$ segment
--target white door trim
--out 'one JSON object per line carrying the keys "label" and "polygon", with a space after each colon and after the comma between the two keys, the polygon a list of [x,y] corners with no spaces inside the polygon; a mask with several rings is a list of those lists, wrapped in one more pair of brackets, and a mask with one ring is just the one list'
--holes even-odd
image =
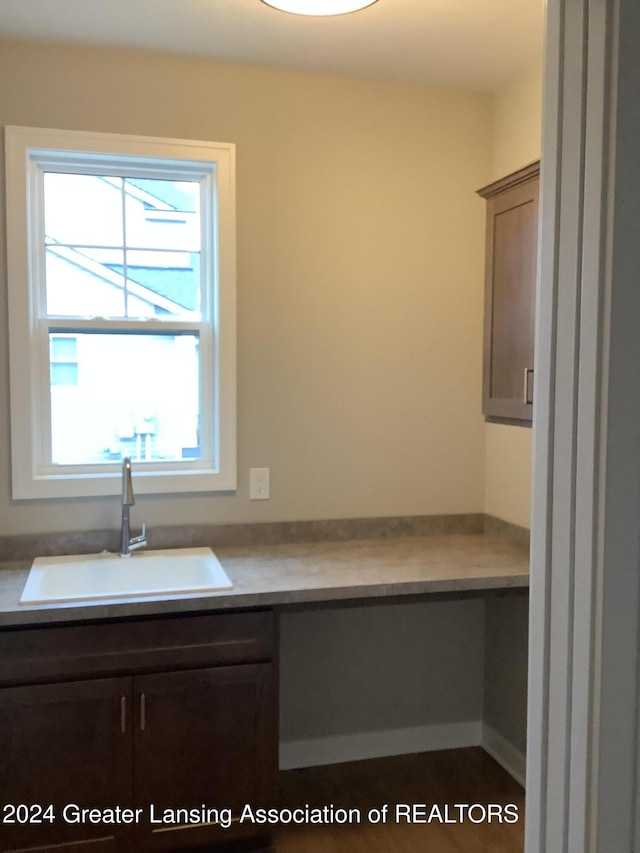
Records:
{"label": "white door trim", "polygon": [[541,210],[540,284],[538,288],[530,641],[526,853],[623,853],[634,850],[636,801],[640,539],[640,64],[637,47],[640,30],[640,4],[635,0],[548,0]]}

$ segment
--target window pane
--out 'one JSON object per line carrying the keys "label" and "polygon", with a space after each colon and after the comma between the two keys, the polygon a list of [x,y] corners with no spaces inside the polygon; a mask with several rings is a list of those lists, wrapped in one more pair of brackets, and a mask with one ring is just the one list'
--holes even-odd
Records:
{"label": "window pane", "polygon": [[[138,460],[176,460],[200,458],[199,426],[200,414],[199,389],[199,343],[197,334],[165,334],[77,333],[77,384],[57,384],[52,363],[51,405],[52,460],[54,464],[91,464],[116,460],[129,456]],[[51,334],[50,344],[58,335]]]}
{"label": "window pane", "polygon": [[127,316],[132,317],[168,316],[200,319],[200,257],[198,253],[147,251],[126,251],[127,269]]}
{"label": "window pane", "polygon": [[103,176],[53,173],[44,173],[45,213],[45,234],[47,243],[60,243],[65,245],[106,246],[123,247],[122,179]]}
{"label": "window pane", "polygon": [[124,261],[124,251],[115,249],[78,249],[71,247],[50,245],[46,249],[46,278],[47,314],[55,316],[94,317],[123,317],[125,312],[124,283],[121,271]]}
{"label": "window pane", "polygon": [[200,186],[198,182],[191,182],[127,178],[124,185],[125,197],[126,244],[129,248],[181,250],[187,252],[200,252]]}

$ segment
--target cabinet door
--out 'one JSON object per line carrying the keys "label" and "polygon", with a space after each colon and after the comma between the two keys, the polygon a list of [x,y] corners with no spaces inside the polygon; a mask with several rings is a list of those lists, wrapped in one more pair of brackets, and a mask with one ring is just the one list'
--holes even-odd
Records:
{"label": "cabinet door", "polygon": [[[140,849],[155,849],[219,841],[256,833],[256,826],[238,824],[237,819],[244,805],[265,806],[274,793],[277,765],[277,719],[273,665],[262,663],[148,675],[134,679],[134,700],[136,711],[134,742],[134,786],[137,804],[158,823],[147,822],[140,837]],[[223,814],[201,812],[203,808],[212,810],[231,809],[234,821],[228,830],[216,823]],[[178,813],[180,809],[195,810],[192,814]]]}
{"label": "cabinet door", "polygon": [[536,173],[530,179],[507,188],[488,198],[487,217],[485,322],[485,341],[483,387],[483,412],[488,419],[531,422],[532,411],[535,298],[537,247],[538,195],[539,180]]}
{"label": "cabinet door", "polygon": [[[93,849],[115,850],[121,829],[104,823],[74,822],[73,811],[68,811],[69,822],[62,817],[65,806],[76,804],[82,807],[104,809],[132,803],[131,742],[129,709],[130,679],[120,678],[46,685],[13,687],[0,689],[0,804],[4,809],[4,822],[0,826],[1,851],[26,849],[47,850],[55,845],[63,845],[55,850],[66,850],[67,842],[75,852]],[[9,811],[5,804],[22,805],[32,808],[27,823],[5,823]],[[39,806],[46,810],[51,804],[54,821],[37,822]],[[26,815],[21,808],[20,821]]]}

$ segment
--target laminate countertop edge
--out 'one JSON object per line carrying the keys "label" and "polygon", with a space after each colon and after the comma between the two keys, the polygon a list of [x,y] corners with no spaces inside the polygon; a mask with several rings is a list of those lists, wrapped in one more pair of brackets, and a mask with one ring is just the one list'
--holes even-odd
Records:
{"label": "laminate countertop edge", "polygon": [[529,586],[528,552],[501,535],[479,534],[446,534],[346,541],[224,547],[214,549],[234,588],[205,595],[151,597],[101,601],[21,606],[19,601],[28,573],[28,561],[0,562],[0,628],[63,624],[76,622],[272,607],[295,607],[322,603],[331,604],[391,599],[400,600],[404,597],[524,590]]}

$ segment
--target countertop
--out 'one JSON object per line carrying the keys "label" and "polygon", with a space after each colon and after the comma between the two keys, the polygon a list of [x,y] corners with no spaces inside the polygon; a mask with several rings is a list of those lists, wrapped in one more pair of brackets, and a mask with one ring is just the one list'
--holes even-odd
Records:
{"label": "countertop", "polygon": [[18,604],[28,572],[28,563],[17,561],[0,564],[0,627],[57,624],[78,621],[263,607],[291,607],[322,603],[332,603],[440,594],[454,594],[527,588],[529,583],[527,551],[499,535],[479,534],[448,534],[440,535],[384,537],[349,541],[215,547],[215,552],[233,584],[233,590],[201,595],[128,599],[124,601],[108,600],[92,603],[22,606]]}

